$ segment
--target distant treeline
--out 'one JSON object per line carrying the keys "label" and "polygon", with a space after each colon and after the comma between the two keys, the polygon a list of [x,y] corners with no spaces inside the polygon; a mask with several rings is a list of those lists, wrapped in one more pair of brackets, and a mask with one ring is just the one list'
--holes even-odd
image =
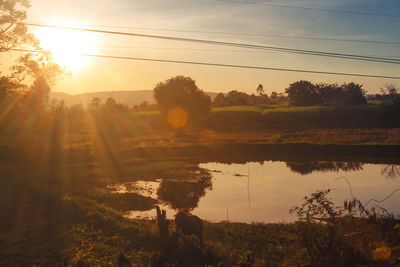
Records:
{"label": "distant treeline", "polygon": [[[171,88],[166,90],[176,91],[169,96],[167,92],[168,103],[175,102],[178,104],[182,99],[186,99],[180,104],[188,104],[189,100],[193,99],[193,104],[199,105],[199,96],[204,96],[203,104],[209,106],[204,109],[209,111],[211,107],[248,106],[271,105],[279,105],[286,104],[292,106],[315,106],[338,105],[359,105],[366,104],[367,100],[390,101],[396,106],[398,102],[398,89],[393,85],[385,85],[381,90],[381,94],[370,95],[366,96],[366,90],[364,90],[362,85],[353,82],[340,84],[336,83],[313,83],[309,81],[301,80],[290,84],[282,94],[272,90],[270,95],[266,94],[262,84],[259,84],[255,92],[250,94],[242,91],[232,90],[227,93],[219,93],[213,98],[211,98],[198,88],[192,92],[183,93],[185,90]],[[105,101],[98,97],[94,97],[86,108],[81,104],[77,104],[70,107],[73,110],[87,110],[93,112],[121,112],[123,113],[130,112],[156,111],[161,109],[159,100],[154,104],[150,104],[146,101],[136,105],[130,106],[121,103],[117,103],[115,99],[109,97]],[[178,76],[170,80],[178,78],[194,84],[196,86],[189,77]],[[196,91],[198,95],[190,96]],[[176,86],[181,86],[181,83]]]}
{"label": "distant treeline", "polygon": [[[219,93],[212,99],[207,96],[212,107],[244,106],[267,105],[288,104],[292,106],[305,106],[328,105],[358,105],[367,103],[365,96],[366,90],[364,90],[360,84],[352,83],[345,83],[340,85],[336,83],[314,83],[302,80],[291,84],[285,89],[285,93],[279,93],[273,90],[270,95],[266,94],[262,84],[257,87],[256,92],[251,94],[235,90],[232,90],[227,93]],[[109,98],[102,104],[101,99],[96,97],[88,104],[88,109],[94,111],[106,110],[111,110],[123,112],[132,111],[142,111],[159,110],[159,103],[150,105],[147,101],[143,102],[139,105],[135,105],[132,107],[115,102],[114,98]],[[392,99],[389,93],[383,91],[383,94],[376,94],[368,99],[381,100],[388,100]],[[175,92],[172,96],[179,101],[180,97],[180,93]],[[205,95],[200,89],[196,89],[201,95]],[[190,93],[183,98],[190,98]],[[180,77],[187,79],[191,80],[189,77]],[[172,88],[168,90],[176,90]]]}
{"label": "distant treeline", "polygon": [[324,83],[315,84],[308,81],[302,81],[298,81],[291,84],[285,90],[288,96],[290,105],[295,106],[331,105],[355,105],[366,104],[367,102],[364,96],[366,92],[362,87],[362,85],[351,82],[352,83],[345,83],[341,85],[334,83],[330,84]]}
{"label": "distant treeline", "polygon": [[[161,131],[170,129],[171,122],[178,123],[182,127],[189,129],[236,130],[252,129],[257,130],[275,127],[281,128],[306,127],[320,127],[324,128],[341,127],[347,128],[356,127],[399,127],[399,117],[396,111],[395,105],[362,105],[367,103],[364,97],[365,91],[361,85],[355,83],[335,84],[316,84],[306,81],[294,82],[285,90],[286,94],[273,92],[268,96],[260,83],[253,95],[233,90],[226,94],[219,93],[213,100],[199,89],[190,77],[177,76],[157,85],[155,92],[157,104],[150,105],[146,102],[130,107],[116,102],[112,97],[103,102],[100,98],[93,98],[86,110],[79,104],[65,109],[69,124],[69,130],[80,129],[79,125],[85,124],[85,118],[94,118],[100,129],[109,129],[112,133],[122,132],[127,135],[150,130]],[[254,106],[253,109],[235,107],[230,110],[229,106]],[[171,113],[176,106],[183,109],[177,114]],[[387,90],[382,92],[386,98],[390,95]],[[397,90],[392,90],[393,100],[397,94]],[[295,108],[289,106],[315,106],[309,108],[305,107]],[[219,108],[212,111],[212,107]],[[118,136],[118,134],[111,134],[111,136]]]}
{"label": "distant treeline", "polygon": [[[248,94],[244,92],[233,90],[226,94],[220,93],[216,96],[211,105],[215,107],[234,106],[250,105],[271,104],[281,104],[287,101],[288,99],[286,95],[282,93],[278,93],[274,91],[269,95],[265,94],[263,90],[258,89],[258,94]],[[262,88],[261,84],[258,88]]]}
{"label": "distant treeline", "polygon": [[[146,101],[144,101],[138,105],[129,106],[121,103],[117,103],[115,99],[111,97],[107,98],[103,103],[102,99],[98,97],[96,97],[91,100],[92,101],[88,104],[87,109],[91,111],[109,111],[113,112],[117,111],[119,112],[142,111],[157,110],[158,108],[157,104],[150,104]],[[83,109],[83,105],[82,104],[78,104],[75,106],[81,106],[82,110]]]}

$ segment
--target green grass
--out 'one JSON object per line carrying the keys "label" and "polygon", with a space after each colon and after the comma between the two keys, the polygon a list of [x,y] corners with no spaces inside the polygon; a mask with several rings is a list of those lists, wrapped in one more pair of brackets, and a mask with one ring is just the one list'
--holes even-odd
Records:
{"label": "green grass", "polygon": [[220,107],[216,107],[212,109],[212,112],[227,111],[254,111],[261,112],[265,110],[268,110],[278,108],[282,106],[280,105],[255,105],[251,106],[236,106]]}
{"label": "green grass", "polygon": [[229,107],[215,108],[200,121],[189,121],[187,125],[180,129],[173,129],[162,115],[155,111],[141,113],[139,112],[128,114],[106,114],[92,118],[86,118],[86,130],[73,135],[68,135],[65,141],[65,148],[86,149],[93,148],[93,154],[100,157],[105,145],[110,152],[116,147],[128,154],[132,148],[144,147],[174,147],[190,145],[237,142],[252,143],[297,143],[301,142],[313,144],[398,144],[400,140],[396,128],[400,128],[400,116],[391,105],[370,104],[354,106],[319,106],[295,107],[284,105],[235,106]]}
{"label": "green grass", "polygon": [[243,106],[233,106],[213,108],[212,112],[237,111],[248,112],[252,111],[253,112],[260,112],[264,113],[269,112],[306,112],[335,111],[380,111],[382,108],[381,101],[372,101],[365,105],[353,105],[345,106],[347,105],[329,106],[300,106],[278,105],[265,105]]}
{"label": "green grass", "polygon": [[367,104],[369,105],[349,106],[311,106],[303,107],[277,106],[265,108],[261,107],[234,107],[222,108],[215,110],[208,115],[201,127],[216,130],[230,129],[232,131],[243,129],[252,130],[279,128],[300,128],[300,129],[313,128],[391,128],[400,126],[400,116],[392,106],[386,106]]}

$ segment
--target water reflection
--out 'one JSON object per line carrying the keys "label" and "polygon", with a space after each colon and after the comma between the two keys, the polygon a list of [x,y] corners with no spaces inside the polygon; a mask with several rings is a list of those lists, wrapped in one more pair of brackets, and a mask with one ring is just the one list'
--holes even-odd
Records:
{"label": "water reflection", "polygon": [[[363,203],[367,203],[371,199],[385,200],[379,205],[396,214],[400,214],[400,191],[385,199],[393,190],[400,187],[400,179],[398,179],[400,171],[400,165],[392,164],[372,164],[355,161],[342,161],[280,162],[266,161],[261,163],[255,162],[240,164],[207,163],[198,165],[209,172],[200,179],[189,178],[185,180],[161,180],[150,182],[143,182],[127,183],[120,187],[120,194],[127,190],[138,193],[141,189],[143,194],[159,200],[159,204],[167,210],[167,215],[170,219],[175,213],[175,209],[192,209],[194,214],[206,220],[215,221],[229,220],[239,222],[273,222],[292,221],[296,218],[288,213],[289,209],[302,203],[304,197],[317,190],[332,189],[330,196],[337,205],[342,205],[343,201],[351,199],[353,195]],[[154,208],[143,215],[135,211],[130,212],[130,217],[134,218],[141,217],[150,218],[155,216]],[[346,179],[338,179],[338,177],[346,177]],[[352,192],[348,189],[350,184]]]}
{"label": "water reflection", "polygon": [[396,179],[400,177],[400,165],[390,164],[388,165],[384,165],[382,168],[381,174],[387,178],[388,179]]}
{"label": "water reflection", "polygon": [[201,197],[205,196],[207,188],[209,190],[213,189],[212,188],[211,176],[206,176],[208,177],[203,177],[196,181],[183,182],[167,181],[166,180],[162,181],[157,191],[158,199],[169,204],[172,209],[192,209],[196,208]]}
{"label": "water reflection", "polygon": [[354,161],[309,161],[307,162],[287,162],[286,165],[290,168],[292,172],[298,173],[304,175],[310,174],[316,171],[321,172],[336,172],[343,171],[345,172],[362,170],[364,164],[360,162]]}
{"label": "water reflection", "polygon": [[108,185],[107,188],[108,189],[112,191],[110,192],[122,194],[131,193],[139,194],[145,197],[157,198],[157,190],[161,181],[162,180],[158,180],[154,181],[147,181],[125,182],[127,183]]}

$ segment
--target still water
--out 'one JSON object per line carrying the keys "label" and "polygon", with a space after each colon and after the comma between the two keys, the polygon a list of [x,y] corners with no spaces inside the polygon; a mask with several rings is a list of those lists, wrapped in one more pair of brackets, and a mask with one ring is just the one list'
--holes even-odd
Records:
{"label": "still water", "polygon": [[[368,207],[378,205],[395,214],[400,214],[400,165],[368,164],[353,162],[319,162],[295,163],[266,161],[261,163],[257,162],[251,162],[244,164],[232,164],[212,163],[200,164],[200,168],[209,169],[211,176],[200,181],[180,182],[162,181],[129,183],[120,186],[120,191],[140,192],[144,195],[159,199],[169,218],[173,217],[176,208],[192,208],[194,214],[208,221],[216,222],[227,220],[234,222],[264,222],[268,223],[279,222],[292,222],[297,218],[288,212],[291,207],[302,205],[304,196],[308,196],[316,190],[331,189],[329,196],[336,205],[343,205],[343,200],[350,200],[353,196],[365,203],[371,199],[383,202],[371,201]],[[135,218],[153,218],[155,214],[154,209],[147,211],[130,211],[127,216]]]}

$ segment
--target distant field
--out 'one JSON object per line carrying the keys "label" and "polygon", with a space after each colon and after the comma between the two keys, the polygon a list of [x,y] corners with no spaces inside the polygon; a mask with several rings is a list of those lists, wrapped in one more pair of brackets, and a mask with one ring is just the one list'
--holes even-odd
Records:
{"label": "distant field", "polygon": [[285,104],[281,105],[264,105],[242,106],[232,106],[212,108],[212,112],[231,111],[250,111],[261,112],[263,113],[273,111],[278,112],[276,111],[283,112],[302,112],[306,111],[310,112],[323,111],[355,111],[353,110],[362,111],[372,111],[370,110],[378,111],[383,109],[381,108],[386,108],[391,105],[387,102],[377,101],[369,101],[367,105],[356,105],[346,106],[342,105],[332,106],[290,106]]}
{"label": "distant field", "polygon": [[239,130],[259,130],[275,128],[293,128],[300,129],[319,128],[323,129],[328,128],[395,128],[400,126],[400,116],[391,105],[383,105],[376,103],[356,106],[316,106],[294,107],[283,105],[247,106],[239,106],[216,108],[208,115],[201,127],[216,130],[228,130],[232,131]]}
{"label": "distant field", "polygon": [[[65,136],[65,146],[72,148],[81,148],[95,145],[107,137],[107,142],[125,149],[137,147],[157,146],[164,147],[204,144],[210,145],[217,144],[241,143],[248,144],[282,144],[295,143],[318,144],[343,144],[350,145],[354,144],[373,145],[379,144],[386,145],[400,144],[400,117],[391,105],[382,105],[378,103],[358,106],[330,106],[292,107],[285,105],[238,106],[215,108],[200,121],[195,123],[189,122],[187,126],[180,129],[173,129],[158,111],[148,111],[118,114],[105,114],[97,117],[93,120],[87,119],[85,131]],[[97,135],[102,132],[102,137]]]}

